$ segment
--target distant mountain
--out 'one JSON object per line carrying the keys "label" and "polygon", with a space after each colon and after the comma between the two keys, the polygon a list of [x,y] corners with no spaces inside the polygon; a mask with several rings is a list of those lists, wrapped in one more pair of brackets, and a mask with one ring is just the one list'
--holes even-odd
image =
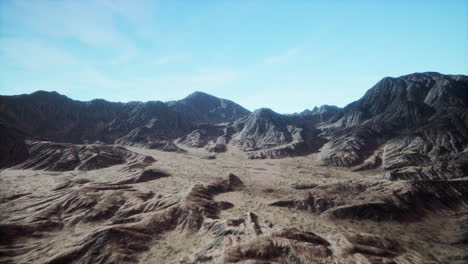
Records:
{"label": "distant mountain", "polygon": [[268,108],[262,108],[253,112],[252,114],[237,121],[232,125],[237,132],[235,138],[238,138],[238,145],[248,149],[256,149],[273,147],[291,142],[293,138],[299,131],[295,131],[291,125],[293,121],[287,116],[279,114]]}
{"label": "distant mountain", "polygon": [[300,116],[290,115],[281,115],[268,108],[263,108],[255,111],[251,114],[234,122],[231,126],[231,131],[233,131],[232,140],[232,144],[236,145],[245,150],[251,152],[250,157],[255,158],[278,158],[288,156],[307,154],[317,150],[317,143],[323,141],[315,137],[319,132],[308,121]]}
{"label": "distant mountain", "polygon": [[81,143],[91,143],[97,141],[145,147],[161,148],[165,150],[177,150],[171,141],[188,133],[201,123],[215,123],[232,121],[249,113],[246,109],[232,102],[199,92],[194,93],[183,100],[165,103],[158,101],[119,103],[109,102],[101,99],[85,102],[73,100],[56,92],[39,91],[35,93],[15,96],[0,96],[0,121],[36,137],[56,142]]}
{"label": "distant mountain", "polygon": [[366,92],[362,98],[342,108],[325,105],[299,113],[288,115],[279,114],[270,109],[262,108],[251,113],[236,103],[197,91],[181,100],[164,103],[159,101],[118,103],[96,100],[86,102],[76,101],[54,92],[39,91],[28,95],[0,96],[0,129],[6,140],[2,150],[2,166],[9,166],[25,158],[23,139],[44,139],[57,142],[82,143],[104,142],[158,149],[166,151],[184,151],[176,143],[193,148],[206,148],[210,151],[221,152],[228,150],[228,146],[238,148],[246,152],[250,158],[279,158],[320,152],[318,156],[323,165],[350,167],[356,170],[382,169],[387,179],[430,178],[453,178],[468,174],[468,75],[445,75],[438,73],[429,72],[406,75],[397,78],[385,77]]}
{"label": "distant mountain", "polygon": [[324,105],[323,105],[319,107],[314,107],[312,111],[310,110],[306,110],[300,113],[301,116],[308,119],[318,123],[328,121],[333,118],[339,115],[342,111],[342,109],[336,106]]}
{"label": "distant mountain", "polygon": [[225,99],[221,99],[205,93],[196,91],[182,100],[169,102],[167,104],[170,108],[187,115],[192,122],[201,123],[217,123],[234,121],[244,116],[248,115],[250,111],[231,101]]}

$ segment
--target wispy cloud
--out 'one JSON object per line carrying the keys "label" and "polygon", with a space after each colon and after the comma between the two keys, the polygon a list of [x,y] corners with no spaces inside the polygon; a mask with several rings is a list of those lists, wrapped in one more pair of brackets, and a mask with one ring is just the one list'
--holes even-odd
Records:
{"label": "wispy cloud", "polygon": [[[71,0],[55,1],[27,1],[19,0],[8,5],[8,10],[2,10],[2,21],[6,21],[15,27],[9,27],[9,38],[0,38],[0,60],[7,62],[0,67],[10,72],[19,69],[16,73],[21,74],[21,78],[10,74],[0,82],[3,90],[29,91],[39,89],[65,92],[79,99],[87,99],[86,95],[95,95],[97,90],[102,94],[107,94],[109,100],[126,100],[130,98],[140,100],[164,98],[179,98],[195,90],[209,91],[228,85],[236,80],[240,73],[236,70],[219,67],[205,68],[201,65],[189,65],[181,69],[166,71],[160,66],[156,71],[154,65],[165,65],[186,60],[191,53],[185,49],[180,52],[176,50],[167,51],[166,44],[160,44],[160,35],[155,34],[154,12],[158,5],[153,1],[142,1],[104,0],[96,2],[88,0],[78,1]],[[139,91],[135,97],[135,87]],[[164,47],[159,51],[156,47]]]}
{"label": "wispy cloud", "polygon": [[182,55],[174,55],[170,56],[166,56],[156,59],[153,63],[157,65],[165,64],[168,63],[178,61],[180,61],[186,58],[186,56]]}
{"label": "wispy cloud", "polygon": [[2,13],[7,21],[12,21],[21,28],[13,34],[16,36],[25,38],[33,36],[37,39],[51,43],[72,43],[79,46],[112,56],[111,63],[124,63],[137,57],[140,52],[136,40],[130,36],[129,32],[147,31],[150,24],[148,21],[151,17],[149,6],[152,2],[141,1],[131,4],[127,1],[104,0],[100,1],[80,0],[48,1],[19,1],[13,2],[8,6],[9,10]]}
{"label": "wispy cloud", "polygon": [[77,40],[87,45],[96,46],[100,46],[107,45],[111,43],[118,44],[125,39],[114,25],[112,9],[106,8],[102,8],[102,4],[97,5],[87,1],[18,1],[19,11],[15,15],[20,17],[23,23],[43,36],[58,38],[67,38]]}
{"label": "wispy cloud", "polygon": [[77,65],[80,61],[75,57],[62,49],[58,47],[53,46],[48,43],[38,40],[27,40],[16,38],[0,38],[0,58],[3,58],[3,61],[8,62],[9,64],[22,69],[36,70],[51,67],[56,67]]}
{"label": "wispy cloud", "polygon": [[268,57],[263,61],[268,64],[282,63],[301,53],[303,50],[303,49],[298,47],[294,47],[286,50],[279,54]]}

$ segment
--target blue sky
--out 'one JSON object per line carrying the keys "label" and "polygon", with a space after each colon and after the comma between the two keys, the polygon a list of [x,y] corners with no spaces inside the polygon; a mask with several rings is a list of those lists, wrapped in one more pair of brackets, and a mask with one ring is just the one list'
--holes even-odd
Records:
{"label": "blue sky", "polygon": [[55,90],[77,100],[103,98],[111,101],[154,100],[169,100],[180,99],[197,90],[232,100],[252,110],[262,107],[268,107],[282,113],[292,113],[323,104],[345,105],[361,97],[366,90],[385,76],[398,76],[414,72],[433,71],[449,74],[468,74],[468,0],[358,1],[346,0],[328,1],[201,1],[97,1],[76,0],[68,1],[16,1],[2,0],[0,6],[0,95],[28,93],[38,90]]}

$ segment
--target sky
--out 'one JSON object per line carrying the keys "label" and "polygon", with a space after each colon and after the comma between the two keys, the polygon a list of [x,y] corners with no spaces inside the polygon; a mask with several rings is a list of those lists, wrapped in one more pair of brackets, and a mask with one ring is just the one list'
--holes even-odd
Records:
{"label": "sky", "polygon": [[267,107],[281,113],[293,113],[325,104],[343,106],[358,99],[379,80],[387,76],[395,77],[416,72],[435,71],[447,74],[468,74],[468,0],[403,0],[383,1],[368,0],[288,1],[244,0],[228,1],[181,1],[93,0],[47,1],[1,0],[0,5],[0,94],[7,95],[29,93],[39,90],[56,91],[76,100],[89,100],[97,98],[120,102],[158,100],[164,101],[181,99],[196,90],[235,101],[250,110]]}

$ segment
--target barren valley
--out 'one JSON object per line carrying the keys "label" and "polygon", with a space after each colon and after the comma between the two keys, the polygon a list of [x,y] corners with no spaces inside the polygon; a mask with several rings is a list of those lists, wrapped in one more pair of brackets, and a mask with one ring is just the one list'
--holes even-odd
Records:
{"label": "barren valley", "polygon": [[28,95],[0,97],[1,166],[0,177],[0,263],[262,263],[468,263],[468,76],[422,73],[393,78],[385,78],[373,87],[359,100],[343,108],[325,106],[286,116],[265,108],[250,112],[233,102],[197,92],[182,100],[170,102],[148,102],[114,103],[98,100],[87,102],[74,101],[56,93],[39,92]]}

